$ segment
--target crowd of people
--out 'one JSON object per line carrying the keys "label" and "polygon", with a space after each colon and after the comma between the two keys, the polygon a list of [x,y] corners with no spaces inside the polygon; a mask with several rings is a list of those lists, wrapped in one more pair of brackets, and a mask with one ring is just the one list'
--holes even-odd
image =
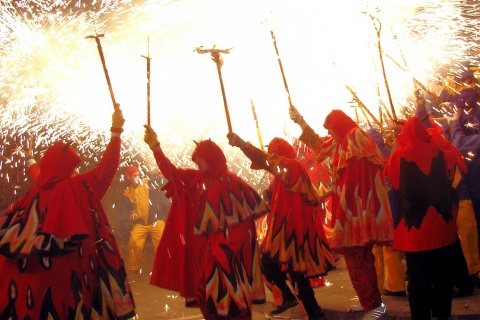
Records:
{"label": "crowd of people", "polygon": [[[176,291],[185,299],[185,305],[198,307],[205,319],[252,319],[252,304],[266,303],[266,290],[277,290],[279,296],[270,315],[274,317],[300,304],[308,319],[327,319],[325,312],[315,297],[312,280],[326,275],[335,268],[336,257],[342,257],[364,313],[364,319],[379,319],[388,313],[382,295],[407,296],[412,319],[450,318],[453,298],[473,294],[475,286],[480,286],[479,220],[480,216],[479,171],[480,133],[479,89],[472,71],[468,68],[456,79],[449,78],[439,98],[443,102],[432,107],[421,94],[416,97],[414,114],[394,122],[392,128],[364,128],[341,110],[333,109],[322,122],[329,135],[319,136],[294,106],[289,106],[289,116],[302,130],[295,144],[279,137],[272,138],[266,151],[256,147],[233,132],[226,134],[230,145],[239,148],[251,162],[250,170],[263,170],[271,177],[268,191],[263,195],[230,170],[223,150],[212,139],[196,142],[191,158],[197,169],[177,167],[164,151],[154,129],[146,125],[144,140],[152,153],[159,171],[148,175],[135,163],[123,170],[127,184],[115,201],[118,226],[114,232],[101,202],[119,170],[121,137],[125,120],[118,104],[112,116],[111,138],[97,166],[85,173],[76,172],[82,159],[68,141],[59,141],[49,147],[38,163],[31,153],[26,161],[26,169],[33,186],[24,196],[0,213],[0,319],[127,319],[135,317],[135,303],[127,276],[140,272],[145,254],[145,240],[150,236],[155,257],[150,284]],[[260,218],[267,225],[260,244],[257,224]],[[317,162],[319,173],[312,173],[306,161]],[[123,261],[122,242],[127,246],[128,263]],[[386,143],[384,132],[394,132],[394,138]],[[327,196],[329,200],[329,220],[324,216]],[[301,157],[299,142],[303,144],[304,152]],[[318,187],[328,185],[328,193]],[[308,147],[309,159],[303,158]]]}

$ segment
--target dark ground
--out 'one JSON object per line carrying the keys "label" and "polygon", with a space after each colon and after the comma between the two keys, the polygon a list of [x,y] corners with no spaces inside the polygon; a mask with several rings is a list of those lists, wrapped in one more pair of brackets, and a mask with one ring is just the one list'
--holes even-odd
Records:
{"label": "dark ground", "polygon": [[[186,308],[183,297],[178,296],[177,292],[160,288],[149,284],[149,278],[153,262],[153,250],[151,244],[147,239],[146,249],[147,257],[141,274],[129,276],[137,309],[138,319],[150,320],[157,319],[203,319],[199,308]],[[358,300],[349,278],[343,259],[337,261],[337,268],[329,273],[325,278],[326,285],[314,289],[318,301],[324,310],[328,319],[357,320],[363,317],[363,311],[352,311],[350,307],[354,309],[359,306]],[[480,319],[480,289],[476,288],[473,296],[453,299],[452,314],[451,320],[467,320]],[[410,319],[408,297],[397,297],[385,296],[384,301],[387,307],[387,315],[381,319],[400,320]],[[267,291],[267,303],[253,306],[253,320],[265,319],[265,314],[274,308],[272,295]],[[282,319],[303,319],[302,313],[298,306],[283,313]]]}

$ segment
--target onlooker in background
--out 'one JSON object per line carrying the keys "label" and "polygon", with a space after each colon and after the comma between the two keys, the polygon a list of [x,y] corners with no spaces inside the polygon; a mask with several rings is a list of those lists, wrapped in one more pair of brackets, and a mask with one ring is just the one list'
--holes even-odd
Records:
{"label": "onlooker in background", "polygon": [[124,191],[123,195],[127,197],[130,201],[130,209],[131,211],[130,220],[133,225],[130,234],[128,246],[128,259],[127,270],[131,273],[137,274],[141,272],[141,266],[144,259],[145,252],[144,247],[147,236],[150,235],[153,245],[153,255],[155,255],[159,243],[165,227],[165,222],[170,206],[170,201],[161,189],[164,183],[162,176],[140,178],[140,169],[136,166],[130,166],[125,170],[125,175],[129,185]]}
{"label": "onlooker in background", "polygon": [[122,251],[126,253],[125,247],[128,247],[128,242],[130,238],[130,233],[132,229],[132,223],[130,217],[133,212],[133,206],[128,197],[123,194],[119,194],[115,202],[115,219],[116,217],[115,234],[116,238]]}
{"label": "onlooker in background", "polygon": [[[471,121],[461,122],[463,111],[459,109],[451,116],[446,116],[449,128],[448,134],[450,137],[453,145],[461,152],[464,157],[468,170],[465,175],[459,183],[457,190],[461,188],[459,195],[460,199],[459,208],[459,217],[457,218],[458,232],[469,273],[473,280],[475,286],[480,287],[480,267],[479,238],[478,234],[480,217],[480,198],[479,194],[480,186],[480,158],[478,155],[480,152],[480,135],[470,128]],[[455,293],[457,296],[468,295],[474,292],[460,292]],[[466,117],[463,121],[470,118]]]}

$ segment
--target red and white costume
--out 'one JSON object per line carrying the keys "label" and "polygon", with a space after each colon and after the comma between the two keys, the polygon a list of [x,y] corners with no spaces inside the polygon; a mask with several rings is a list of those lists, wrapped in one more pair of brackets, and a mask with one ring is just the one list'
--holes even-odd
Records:
{"label": "red and white costume", "polygon": [[59,141],[48,149],[41,161],[39,170],[35,165],[32,169],[32,174],[35,184],[26,195],[0,214],[0,269],[2,273],[0,280],[0,318],[37,319],[127,319],[135,316],[133,296],[126,275],[124,264],[102,205],[101,200],[112,182],[119,164],[121,140],[113,136],[98,166],[85,174],[72,176],[72,172],[80,162],[80,158],[72,148]]}

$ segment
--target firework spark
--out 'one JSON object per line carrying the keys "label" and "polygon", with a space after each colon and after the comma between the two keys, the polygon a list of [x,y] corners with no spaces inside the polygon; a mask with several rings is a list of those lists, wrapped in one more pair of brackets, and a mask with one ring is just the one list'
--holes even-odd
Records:
{"label": "firework spark", "polygon": [[[288,102],[270,33],[274,31],[293,103],[319,133],[324,133],[321,125],[326,114],[333,108],[342,109],[353,117],[353,108],[348,107],[352,97],[346,86],[353,88],[362,102],[378,116],[378,104],[389,100],[380,71],[377,45],[380,39],[383,52],[404,68],[400,68],[391,60],[385,60],[386,73],[395,109],[399,114],[412,107],[413,76],[427,86],[438,81],[443,72],[460,73],[466,62],[478,64],[479,40],[479,4],[475,1],[392,0],[388,1],[365,1],[349,0],[325,2],[309,0],[292,1],[168,0],[66,1],[0,1],[1,85],[0,136],[2,140],[0,164],[1,178],[17,186],[25,182],[24,176],[13,178],[22,169],[22,155],[11,151],[26,148],[30,135],[35,137],[34,153],[38,156],[57,139],[73,140],[86,161],[84,166],[94,165],[107,142],[112,110],[109,93],[95,44],[84,36],[105,33],[102,43],[113,89],[126,118],[121,166],[138,163],[150,170],[154,167],[150,152],[143,141],[143,125],[146,121],[146,85],[145,62],[141,55],[146,52],[148,38],[151,60],[151,122],[166,152],[178,166],[193,166],[190,157],[195,140],[212,138],[224,149],[232,169],[260,188],[264,174],[248,171],[249,161],[226,142],[227,125],[223,112],[223,103],[215,64],[206,57],[192,52],[198,47],[234,48],[224,59],[222,72],[234,132],[255,144],[258,140],[255,120],[251,112],[250,96],[255,104],[259,127],[266,143],[276,136],[290,138],[299,134],[299,129],[288,117]],[[381,24],[381,34],[377,33],[375,21]],[[5,172],[6,168],[15,168],[15,172]]]}

